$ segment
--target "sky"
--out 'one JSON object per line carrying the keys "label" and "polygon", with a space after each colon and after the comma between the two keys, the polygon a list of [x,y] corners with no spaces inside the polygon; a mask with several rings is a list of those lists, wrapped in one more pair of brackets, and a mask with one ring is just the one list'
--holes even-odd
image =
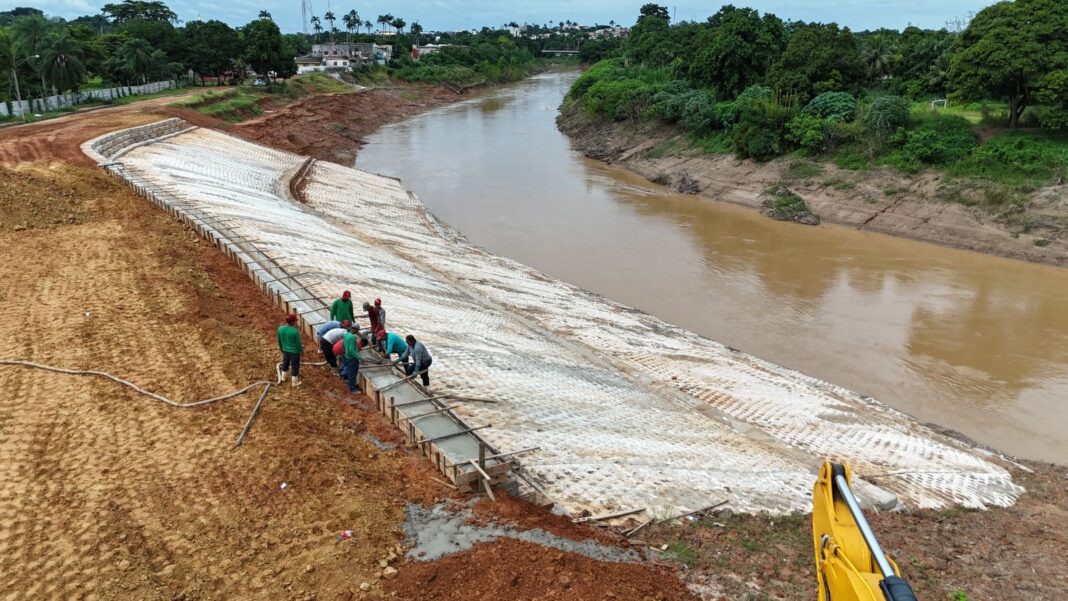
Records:
{"label": "sky", "polygon": [[[648,0],[393,0],[310,0],[313,14],[321,16],[328,8],[339,16],[355,8],[362,18],[374,22],[379,14],[389,13],[403,18],[409,23],[417,21],[427,30],[447,31],[497,25],[511,21],[545,24],[551,21],[569,20],[588,25],[613,21],[627,25],[635,23],[640,7]],[[811,21],[834,21],[856,30],[886,27],[899,29],[912,25],[928,28],[941,28],[949,21],[967,16],[994,2],[986,0],[735,0],[733,4],[773,13],[784,19]],[[164,0],[184,21],[218,19],[235,26],[242,25],[255,18],[261,9],[267,9],[285,33],[301,31],[301,0],[224,0]],[[9,10],[16,6],[34,6],[53,16],[69,18],[96,13],[108,0],[0,0],[0,10]],[[722,3],[693,0],[660,0],[674,12],[674,20],[702,20],[717,11]]]}

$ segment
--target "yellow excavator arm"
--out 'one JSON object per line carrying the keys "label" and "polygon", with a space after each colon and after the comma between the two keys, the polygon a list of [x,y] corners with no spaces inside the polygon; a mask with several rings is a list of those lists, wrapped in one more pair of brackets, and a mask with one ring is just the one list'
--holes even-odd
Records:
{"label": "yellow excavator arm", "polygon": [[852,472],[849,466],[827,462],[823,464],[813,491],[813,539],[820,601],[918,601],[909,584],[901,578],[897,565],[884,554],[851,489]]}

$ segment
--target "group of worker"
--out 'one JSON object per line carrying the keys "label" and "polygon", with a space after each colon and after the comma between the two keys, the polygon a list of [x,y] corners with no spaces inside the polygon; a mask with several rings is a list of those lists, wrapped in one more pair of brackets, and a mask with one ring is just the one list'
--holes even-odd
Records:
{"label": "group of worker", "polygon": [[[386,330],[386,311],[380,298],[375,298],[373,304],[365,302],[362,306],[370,325],[365,331],[357,325],[350,291],[346,290],[330,307],[329,321],[319,326],[315,333],[320,352],[329,366],[338,372],[341,379],[346,382],[349,392],[354,394],[362,392],[357,383],[361,350],[370,345],[382,353],[386,361],[403,367],[407,378],[419,374],[424,387],[429,385],[429,368],[434,360],[425,345],[410,334],[403,338]],[[303,351],[301,335],[296,327],[297,315],[287,314],[285,323],[278,328],[278,343],[283,357],[278,366],[278,384],[282,383],[291,372],[292,386],[300,386],[299,374],[301,355]]]}

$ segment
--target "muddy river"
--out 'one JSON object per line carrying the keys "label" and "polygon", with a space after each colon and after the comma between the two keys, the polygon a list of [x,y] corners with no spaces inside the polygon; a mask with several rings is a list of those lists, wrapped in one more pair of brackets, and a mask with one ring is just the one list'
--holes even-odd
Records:
{"label": "muddy river", "polygon": [[985,444],[1027,458],[1068,463],[1068,270],[1034,265],[832,226],[812,227],[773,221],[745,208],[674,193],[621,170],[582,158],[555,127],[557,109],[576,73],[548,73],[462,103],[444,107],[387,127],[370,136],[357,161],[360,168],[401,178],[439,218],[463,232],[474,243],[579,286],[630,305],[741,350],[877,398],[920,419],[953,428]]}

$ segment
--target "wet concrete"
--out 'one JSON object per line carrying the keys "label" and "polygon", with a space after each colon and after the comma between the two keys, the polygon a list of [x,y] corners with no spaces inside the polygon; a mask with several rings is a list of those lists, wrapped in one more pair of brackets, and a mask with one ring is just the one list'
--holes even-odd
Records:
{"label": "wet concrete", "polygon": [[357,161],[359,168],[400,177],[438,217],[483,247],[746,352],[869,395],[927,421],[958,430],[980,442],[1023,457],[1068,462],[1068,341],[1068,271],[830,226],[808,227],[772,221],[745,209],[669,192],[627,173],[578,156],[555,127],[556,109],[575,75],[548,74],[462,104],[441,108],[384,128],[369,138]]}
{"label": "wet concrete", "polygon": [[577,541],[560,537],[540,529],[520,531],[513,528],[493,524],[481,525],[473,522],[474,515],[469,509],[452,510],[441,504],[427,508],[419,505],[411,504],[405,508],[406,518],[404,527],[408,542],[412,546],[406,556],[411,559],[429,561],[469,549],[476,543],[493,541],[500,538],[511,538],[585,556],[595,560],[613,562],[636,561],[640,558],[632,551],[606,546],[593,540]]}

